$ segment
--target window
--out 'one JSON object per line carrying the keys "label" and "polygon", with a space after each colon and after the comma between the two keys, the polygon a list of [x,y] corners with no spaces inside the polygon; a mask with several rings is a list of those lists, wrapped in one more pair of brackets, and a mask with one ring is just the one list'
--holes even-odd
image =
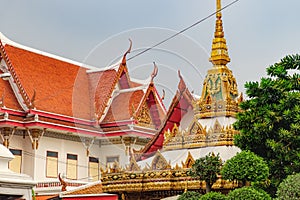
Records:
{"label": "window", "polygon": [[15,156],[14,159],[9,162],[9,169],[17,173],[21,173],[22,159],[22,150],[14,149],[10,149],[11,153]]}
{"label": "window", "polygon": [[99,180],[99,162],[98,158],[93,157],[89,157],[89,177],[92,178],[93,181],[95,181]]}
{"label": "window", "polygon": [[109,156],[107,157],[106,158],[106,164],[110,166],[114,166],[113,165],[115,162],[119,162],[119,156]]}
{"label": "window", "polygon": [[47,150],[46,163],[46,177],[52,178],[56,178],[58,174],[58,152],[48,151]]}
{"label": "window", "polygon": [[77,179],[77,157],[79,156],[72,154],[67,154],[67,178],[70,179]]}

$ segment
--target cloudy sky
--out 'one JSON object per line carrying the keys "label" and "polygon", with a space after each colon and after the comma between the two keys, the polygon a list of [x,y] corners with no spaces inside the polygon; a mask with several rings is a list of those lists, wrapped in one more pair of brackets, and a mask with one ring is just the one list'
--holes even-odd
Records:
{"label": "cloudy sky", "polygon": [[[0,31],[13,41],[44,51],[97,67],[104,67],[116,61],[127,49],[129,44],[128,37],[133,41],[133,50],[128,58],[153,45],[194,23],[204,18],[215,11],[215,0],[192,0],[188,1],[168,0],[154,0],[150,1],[132,0],[128,1],[114,0],[105,1],[99,0],[76,1],[72,0],[52,0],[44,1],[32,0],[22,1],[12,0],[8,1],[2,0],[0,15]],[[300,0],[239,0],[238,2],[223,11],[223,24],[231,61],[228,66],[233,72],[237,80],[240,91],[244,92],[243,86],[246,81],[256,81],[266,75],[265,71],[266,67],[278,61],[287,54],[299,53],[300,41],[299,37],[300,33],[299,11],[300,5]],[[127,62],[132,77],[140,79],[148,78],[153,68],[152,61],[156,62],[159,69],[159,73],[155,80],[160,94],[163,88],[167,95],[166,102],[167,106],[177,87],[178,79],[177,70],[180,70],[189,88],[197,94],[201,94],[201,86],[206,72],[212,65],[208,61],[216,18],[212,17],[164,44]],[[222,0],[222,6],[229,4],[234,0]]]}

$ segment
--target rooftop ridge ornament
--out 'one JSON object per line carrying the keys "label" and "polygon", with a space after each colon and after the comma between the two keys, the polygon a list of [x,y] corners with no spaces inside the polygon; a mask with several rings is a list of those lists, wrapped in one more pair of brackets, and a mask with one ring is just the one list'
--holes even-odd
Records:
{"label": "rooftop ridge ornament", "polygon": [[130,44],[128,49],[123,56],[122,61],[122,65],[126,65],[126,59],[127,53],[128,55],[131,51],[132,47],[132,40],[130,39],[128,39]]}
{"label": "rooftop ridge ornament", "polygon": [[209,59],[209,60],[214,66],[215,67],[222,67],[226,66],[226,64],[230,62],[230,59],[228,53],[228,49],[226,43],[226,39],[224,38],[224,34],[222,21],[221,6],[221,0],[216,0],[216,10],[217,8],[216,15],[216,21],[214,37],[212,44],[211,56]]}
{"label": "rooftop ridge ornament", "polygon": [[158,71],[158,68],[155,62],[153,62],[154,68],[152,73],[151,74],[151,81],[150,82],[152,83],[154,79],[157,75]]}

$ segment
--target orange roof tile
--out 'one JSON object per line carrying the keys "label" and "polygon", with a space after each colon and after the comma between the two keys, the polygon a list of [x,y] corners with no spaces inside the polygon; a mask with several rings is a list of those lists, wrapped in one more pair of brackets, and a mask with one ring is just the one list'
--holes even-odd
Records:
{"label": "orange roof tile", "polygon": [[[4,80],[0,79],[0,98],[2,102],[2,106],[3,104],[5,107],[17,110],[22,110],[22,109],[15,96],[10,86],[9,82]],[[3,98],[3,100],[2,100],[2,96]]]}
{"label": "orange roof tile", "polygon": [[[32,97],[36,90],[36,97],[34,102],[37,109],[70,116],[73,116],[73,91],[76,89],[75,93],[76,97],[80,94],[82,98],[80,102],[76,100],[75,105],[76,107],[80,106],[82,111],[79,117],[86,118],[90,118],[90,113],[89,102],[86,102],[88,98],[84,98],[89,96],[88,91],[87,77],[84,69],[79,66],[66,62],[35,53],[9,45],[5,45],[5,50],[20,81],[25,91],[29,97]],[[77,80],[82,82],[80,84],[76,83]]]}
{"label": "orange roof tile", "polygon": [[128,120],[132,117],[133,113],[138,107],[143,97],[144,93],[142,90],[136,90],[138,91],[133,91],[121,93],[116,97],[114,98],[110,107],[103,121],[102,122],[104,123],[116,121]]}
{"label": "orange roof tile", "polygon": [[41,196],[35,196],[35,199],[38,200],[45,200],[58,196],[56,195],[43,195]]}
{"label": "orange roof tile", "polygon": [[94,184],[81,186],[80,187],[75,189],[71,191],[67,191],[62,194],[66,195],[73,195],[90,194],[102,194],[103,192],[102,188],[102,184],[100,183],[96,183],[98,184]]}
{"label": "orange roof tile", "polygon": [[91,105],[93,105],[93,109],[95,109],[95,113],[98,115],[98,119],[101,117],[103,113],[107,103],[111,96],[115,86],[117,77],[117,73],[115,70],[111,69],[109,70],[91,73],[89,73],[89,78],[90,88],[89,88],[91,96]]}

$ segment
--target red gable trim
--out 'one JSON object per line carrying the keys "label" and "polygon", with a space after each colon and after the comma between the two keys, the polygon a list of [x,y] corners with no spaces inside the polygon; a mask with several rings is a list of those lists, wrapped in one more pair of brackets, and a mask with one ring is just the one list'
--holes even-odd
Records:
{"label": "red gable trim", "polygon": [[142,150],[137,152],[138,153],[138,157],[136,159],[137,161],[149,157],[154,152],[162,148],[163,147],[164,137],[164,132],[169,129],[173,128],[173,127],[175,123],[179,126],[180,122],[182,118],[187,112],[188,106],[192,106],[192,102],[193,98],[188,89],[185,85],[184,81],[180,75],[179,73],[180,81],[178,87],[178,91],[174,97],[172,102],[165,119],[161,126],[159,130],[156,134]]}
{"label": "red gable trim", "polygon": [[93,137],[101,137],[99,138],[106,137],[114,137],[128,135],[150,138],[154,137],[153,136],[153,134],[149,134],[149,133],[137,130],[126,129],[126,130],[115,131],[109,132],[95,131],[73,127],[56,124],[47,122],[40,121],[36,122],[33,121],[29,122],[21,122],[13,120],[0,120],[0,127],[7,126],[16,127],[25,129],[26,128],[36,128],[49,129],[61,131],[66,132],[75,133],[79,135],[87,135]]}
{"label": "red gable trim", "polygon": [[18,116],[25,117],[27,113],[22,111],[15,110],[3,107],[0,108],[0,113],[5,113],[6,111],[6,113]]}

